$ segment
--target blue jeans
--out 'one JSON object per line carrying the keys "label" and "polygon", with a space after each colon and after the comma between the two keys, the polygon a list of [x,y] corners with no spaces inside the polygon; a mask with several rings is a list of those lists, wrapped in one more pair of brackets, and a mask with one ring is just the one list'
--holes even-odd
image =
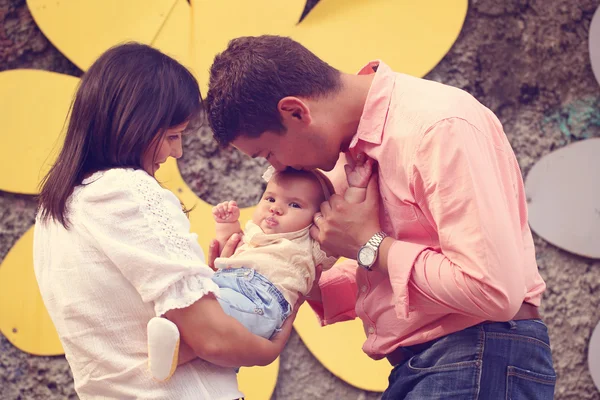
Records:
{"label": "blue jeans", "polygon": [[[540,400],[553,399],[556,379],[546,325],[539,319],[483,323],[432,341],[423,349],[419,346],[403,348],[409,358],[393,369],[389,377],[389,385],[381,400],[406,399],[447,400],[451,399],[520,400]],[[415,347],[420,348],[420,352],[412,351]]]}
{"label": "blue jeans", "polygon": [[212,280],[220,287],[220,293],[217,299],[225,312],[237,320],[253,333],[268,339],[279,329],[291,312],[291,308],[281,292],[265,277],[253,269],[243,267],[239,268],[220,269],[214,274]]}

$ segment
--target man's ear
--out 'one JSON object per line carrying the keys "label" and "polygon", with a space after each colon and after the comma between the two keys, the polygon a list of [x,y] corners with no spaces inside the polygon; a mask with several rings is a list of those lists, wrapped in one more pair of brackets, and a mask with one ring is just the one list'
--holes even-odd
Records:
{"label": "man's ear", "polygon": [[290,96],[281,99],[278,103],[278,108],[283,124],[287,127],[291,125],[309,125],[312,121],[310,110],[307,104],[299,98]]}

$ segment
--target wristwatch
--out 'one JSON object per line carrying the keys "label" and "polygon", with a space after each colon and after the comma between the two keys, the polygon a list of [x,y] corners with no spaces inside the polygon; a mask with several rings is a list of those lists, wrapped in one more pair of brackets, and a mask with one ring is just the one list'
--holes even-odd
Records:
{"label": "wristwatch", "polygon": [[372,236],[369,241],[358,250],[357,257],[358,266],[359,265],[369,271],[371,271],[372,267],[375,263],[377,259],[379,246],[380,246],[384,238],[388,236],[385,232],[381,231]]}

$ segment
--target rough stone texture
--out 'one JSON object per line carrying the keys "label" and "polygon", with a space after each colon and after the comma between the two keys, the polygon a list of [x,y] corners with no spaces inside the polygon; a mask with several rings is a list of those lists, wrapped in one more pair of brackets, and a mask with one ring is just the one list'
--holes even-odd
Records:
{"label": "rough stone texture", "polygon": [[[467,90],[498,114],[517,155],[524,174],[543,155],[570,142],[600,135],[600,90],[590,68],[587,39],[590,20],[600,1],[594,0],[471,0],[466,22],[458,40],[451,50],[427,78],[453,85]],[[587,346],[592,330],[600,319],[600,262],[578,257],[557,249],[536,236],[535,240],[540,270],[548,285],[541,309],[550,330],[558,379],[556,399],[600,399],[600,393],[595,389],[587,369]],[[232,151],[218,148],[211,139],[209,130],[205,128],[185,139],[186,155],[180,162],[181,171],[188,184],[200,197],[212,203],[231,198],[237,199],[243,207],[257,202],[262,189],[260,178],[265,163],[250,160]],[[0,399],[52,399],[75,398],[70,371],[64,357],[34,357],[19,351],[0,334]],[[79,76],[81,72],[52,46],[33,22],[24,0],[0,0],[0,69],[37,68]],[[377,399],[379,395],[358,390],[339,380],[318,363],[295,333],[281,357],[281,369],[274,399]],[[17,240],[33,223],[36,202],[31,197],[0,192],[0,261]],[[318,0],[308,0],[308,11]]]}

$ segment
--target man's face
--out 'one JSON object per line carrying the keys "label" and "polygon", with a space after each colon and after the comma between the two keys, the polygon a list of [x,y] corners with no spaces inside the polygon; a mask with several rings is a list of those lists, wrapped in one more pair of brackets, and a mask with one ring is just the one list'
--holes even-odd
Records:
{"label": "man's face", "polygon": [[318,168],[329,172],[336,164],[340,152],[339,145],[326,140],[327,136],[311,132],[294,132],[288,128],[287,132],[282,133],[267,131],[257,138],[253,138],[242,135],[232,142],[233,147],[254,158],[259,157],[265,158],[276,170],[281,171],[288,167],[307,170]]}

